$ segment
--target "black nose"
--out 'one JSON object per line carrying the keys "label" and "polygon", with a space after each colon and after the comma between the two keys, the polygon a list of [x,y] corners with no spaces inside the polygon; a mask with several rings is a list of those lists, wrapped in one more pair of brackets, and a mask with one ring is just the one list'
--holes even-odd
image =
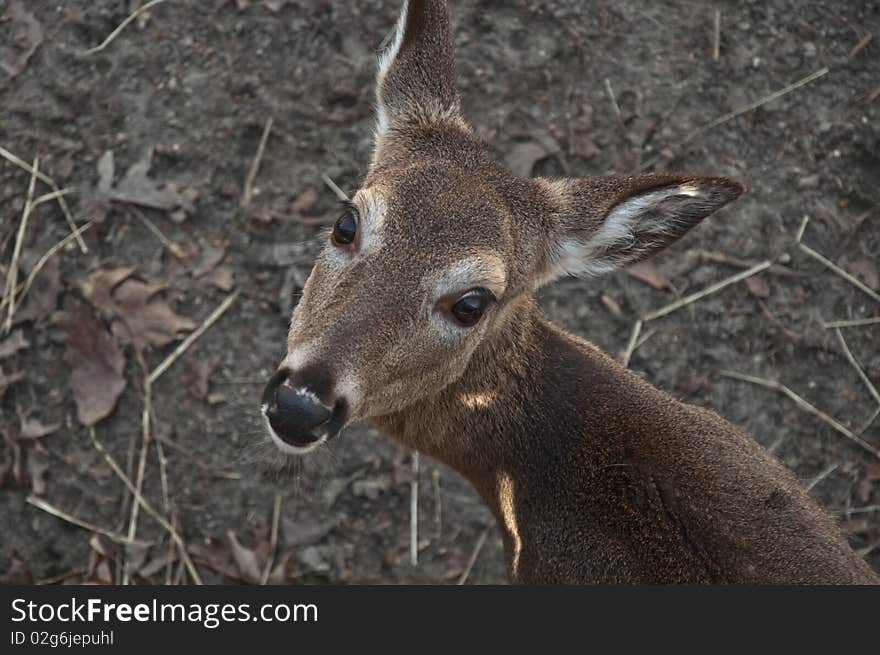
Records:
{"label": "black nose", "polygon": [[289,371],[281,369],[271,378],[264,392],[262,400],[266,415],[273,430],[286,443],[300,447],[314,443],[324,436],[319,428],[330,420],[334,410],[327,407],[311,392],[304,388],[295,388],[290,384]]}

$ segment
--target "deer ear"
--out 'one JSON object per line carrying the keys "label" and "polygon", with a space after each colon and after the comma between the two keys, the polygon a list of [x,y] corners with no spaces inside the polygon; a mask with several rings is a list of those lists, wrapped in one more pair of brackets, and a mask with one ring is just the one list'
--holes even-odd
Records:
{"label": "deer ear", "polygon": [[451,38],[446,0],[405,0],[389,45],[380,57],[376,85],[377,107],[377,143],[393,125],[409,122],[428,122],[443,117],[460,118],[459,108],[460,104],[456,87],[454,47]]}
{"label": "deer ear", "polygon": [[618,176],[565,180],[535,180],[549,196],[551,210],[548,220],[549,235],[536,272],[536,286],[566,274],[580,276],[600,275],[639,261],[670,245],[705,218],[739,196],[746,189],[742,184],[724,178],[687,176],[675,174],[648,174],[633,176]]}

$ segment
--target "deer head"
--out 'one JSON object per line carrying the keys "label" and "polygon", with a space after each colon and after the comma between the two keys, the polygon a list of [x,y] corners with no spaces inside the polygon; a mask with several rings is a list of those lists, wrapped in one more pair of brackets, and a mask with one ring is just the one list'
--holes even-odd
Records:
{"label": "deer head", "polygon": [[346,204],[314,266],[291,322],[286,356],[264,392],[262,410],[271,437],[284,452],[304,453],[334,436],[350,421],[377,418],[401,411],[452,383],[466,373],[473,354],[517,317],[517,309],[540,286],[564,275],[595,276],[623,267],[659,251],[742,192],[743,186],[728,179],[668,173],[571,179],[519,179],[499,166],[462,116],[455,78],[455,66],[446,1],[410,0],[403,5],[392,42],[380,59],[376,86],[377,116],[374,157],[361,189]]}

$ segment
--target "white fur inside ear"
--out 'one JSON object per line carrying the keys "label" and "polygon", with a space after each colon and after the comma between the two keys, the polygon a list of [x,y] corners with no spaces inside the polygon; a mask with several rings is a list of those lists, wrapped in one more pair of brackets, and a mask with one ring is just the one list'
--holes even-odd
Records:
{"label": "white fur inside ear", "polygon": [[402,44],[407,19],[409,0],[404,0],[395,28],[395,34],[390,44],[381,55],[379,59],[376,88],[377,92],[377,136],[381,137],[387,130],[389,125],[389,118],[382,99],[382,86],[387,73],[393,63]]}
{"label": "white fur inside ear", "polygon": [[568,274],[574,276],[599,276],[615,270],[622,263],[604,255],[607,251],[625,249],[636,242],[638,231],[649,231],[660,234],[672,227],[666,223],[669,217],[653,217],[647,210],[668,198],[681,195],[698,198],[703,195],[699,188],[690,184],[684,184],[651,192],[625,200],[613,208],[594,235],[586,241],[574,238],[562,238],[557,245],[556,264],[557,268],[556,275]]}

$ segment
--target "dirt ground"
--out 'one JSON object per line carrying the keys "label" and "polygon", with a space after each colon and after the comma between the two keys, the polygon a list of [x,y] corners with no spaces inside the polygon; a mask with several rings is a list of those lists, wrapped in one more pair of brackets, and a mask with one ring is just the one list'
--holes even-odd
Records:
{"label": "dirt ground", "polygon": [[[348,192],[356,189],[370,159],[375,53],[396,18],[397,0],[168,0],[131,23],[102,50],[89,54],[141,3],[127,0],[0,0],[0,146],[75,192],[64,197],[77,224],[94,221],[82,236],[88,252],[69,242],[42,268],[0,345],[0,580],[162,583],[194,580],[166,533],[145,510],[138,515],[136,544],[123,549],[113,538],[129,535],[132,498],[90,438],[90,431],[135,482],[139,476],[146,370],[152,371],[234,291],[233,305],[151,385],[151,438],[143,468],[143,495],[162,516],[171,516],[203,581],[283,582],[325,583],[497,583],[506,581],[499,531],[463,478],[423,456],[418,473],[419,563],[409,563],[413,456],[367,426],[353,426],[327,448],[303,461],[283,461],[264,439],[257,411],[263,385],[283,355],[289,312],[337,204],[322,174]],[[524,1],[466,0],[452,4],[465,113],[514,170],[526,175],[589,175],[657,167],[728,176],[745,181],[750,192],[649,265],[601,279],[562,281],[540,293],[547,315],[615,355],[624,353],[636,318],[769,258],[778,266],[645,324],[630,366],[681,400],[713,408],[771,448],[838,517],[851,541],[880,570],[880,460],[776,390],[721,376],[722,369],[779,381],[879,449],[878,402],[847,358],[829,321],[876,317],[880,226],[880,4],[873,2]],[[8,280],[31,175],[6,157],[0,159],[0,279]],[[70,231],[57,200],[33,208],[21,243],[18,282]],[[840,330],[868,379],[880,384],[880,323]],[[801,241],[862,281],[862,290],[808,255],[796,242],[804,217],[810,217]],[[246,209],[241,207],[247,179],[268,119],[272,124]],[[99,536],[52,513],[97,525],[115,535]],[[766,96],[828,69],[773,101]],[[34,197],[53,191],[38,179]],[[721,15],[716,59],[714,18]]]}

